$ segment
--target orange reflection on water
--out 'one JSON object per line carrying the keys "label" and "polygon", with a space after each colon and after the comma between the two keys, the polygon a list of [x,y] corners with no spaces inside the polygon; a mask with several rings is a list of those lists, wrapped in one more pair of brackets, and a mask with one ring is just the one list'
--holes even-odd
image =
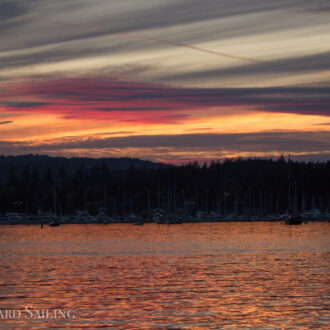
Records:
{"label": "orange reflection on water", "polygon": [[327,287],[329,263],[329,223],[312,223],[294,227],[285,226],[278,223],[210,223],[206,224],[187,224],[172,226],[149,224],[142,226],[123,224],[97,225],[67,225],[56,228],[32,226],[2,226],[0,249],[0,309],[24,310],[25,305],[32,306],[33,310],[49,309],[74,310],[75,319],[25,319],[24,315],[16,320],[0,319],[0,325],[9,327],[28,326],[35,329],[49,327],[85,327],[148,328],[152,327],[185,328],[253,327],[282,328],[286,327],[307,328],[313,326],[324,328],[329,324],[329,291]]}

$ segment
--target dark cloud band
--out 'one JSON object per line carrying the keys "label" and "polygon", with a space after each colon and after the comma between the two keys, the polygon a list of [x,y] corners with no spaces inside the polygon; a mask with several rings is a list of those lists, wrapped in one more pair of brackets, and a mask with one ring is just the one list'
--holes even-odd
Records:
{"label": "dark cloud band", "polygon": [[95,150],[116,151],[125,149],[146,150],[165,151],[165,153],[173,151],[188,152],[193,152],[197,153],[201,151],[211,153],[228,152],[243,153],[241,152],[262,153],[267,153],[272,152],[275,154],[280,152],[287,153],[299,153],[303,154],[314,153],[330,153],[330,132],[284,132],[237,133],[233,134],[191,134],[169,135],[137,135],[121,137],[100,137],[96,136],[88,137],[67,138],[52,140],[45,142],[12,142],[0,141],[0,152],[5,153],[9,151],[18,153],[39,152],[66,152],[70,150]]}
{"label": "dark cloud band", "polygon": [[[292,113],[307,115],[315,115],[330,116],[330,87],[237,88],[178,88],[170,86],[155,84],[139,83],[94,77],[84,77],[75,79],[53,79],[36,81],[15,86],[13,91],[9,85],[2,92],[2,102],[0,93],[0,104],[12,111],[43,112],[53,112],[79,119],[111,119],[111,113],[116,113],[117,117],[123,113],[130,112],[140,115],[152,116],[158,113],[166,113],[171,116],[182,115],[182,111],[191,111],[214,107],[219,109],[219,115],[221,115],[221,109],[228,107],[237,107],[248,110],[267,112]],[[11,101],[10,98],[17,95],[17,90],[21,91],[18,96],[33,98],[35,101]]]}
{"label": "dark cloud band", "polygon": [[13,123],[13,121],[0,121],[0,125],[4,125]]}

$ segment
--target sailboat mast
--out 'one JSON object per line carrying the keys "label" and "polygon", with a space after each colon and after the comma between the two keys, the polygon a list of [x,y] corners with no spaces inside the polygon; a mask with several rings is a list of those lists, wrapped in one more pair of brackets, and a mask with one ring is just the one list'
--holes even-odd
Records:
{"label": "sailboat mast", "polygon": [[106,183],[104,186],[104,208],[106,212],[107,208],[107,203],[106,202],[107,198],[107,194]]}
{"label": "sailboat mast", "polygon": [[288,196],[288,209],[291,213],[292,211],[292,185],[291,168],[291,160],[289,156],[288,167],[289,165],[289,179]]}
{"label": "sailboat mast", "polygon": [[53,193],[53,207],[54,205],[53,217],[56,218],[56,207],[57,209],[56,200],[56,188],[54,188]]}

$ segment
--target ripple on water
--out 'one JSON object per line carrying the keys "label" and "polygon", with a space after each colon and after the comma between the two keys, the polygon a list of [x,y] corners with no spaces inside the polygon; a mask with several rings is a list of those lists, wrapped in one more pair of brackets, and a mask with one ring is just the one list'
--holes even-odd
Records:
{"label": "ripple on water", "polygon": [[214,223],[208,224],[186,224],[178,226],[162,226],[151,224],[140,227],[128,225],[69,225],[56,228],[32,226],[1,227],[0,266],[0,309],[24,309],[25,305],[32,306],[34,310],[49,309],[74,310],[75,319],[31,320],[22,318],[15,320],[0,319],[0,325],[11,327],[26,326],[37,329],[46,327],[104,327],[113,326],[120,329],[158,327],[214,328],[227,327],[279,328],[284,327],[303,328],[313,327],[326,328],[329,323],[329,225],[325,223],[313,223],[291,228],[275,223]]}

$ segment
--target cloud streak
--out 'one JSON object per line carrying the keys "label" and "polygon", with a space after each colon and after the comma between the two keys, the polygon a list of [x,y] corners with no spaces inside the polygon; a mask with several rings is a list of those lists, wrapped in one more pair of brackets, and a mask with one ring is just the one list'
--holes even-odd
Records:
{"label": "cloud streak", "polygon": [[317,75],[322,73],[324,71],[330,71],[330,52],[324,52],[315,54],[269,61],[261,61],[258,63],[243,65],[237,67],[233,67],[218,69],[209,69],[201,71],[194,71],[186,73],[182,73],[166,76],[163,78],[184,81],[195,79],[205,80],[217,78],[222,79],[237,77],[246,77],[260,75],[277,75],[285,73],[313,73]]}
{"label": "cloud streak", "polygon": [[97,156],[103,153],[107,155],[120,155],[123,150],[133,156],[167,160],[218,157],[229,157],[233,155],[259,155],[278,154],[282,151],[293,154],[325,155],[328,151],[327,125],[318,123],[327,122],[330,115],[330,54],[328,45],[330,25],[326,15],[329,6],[327,1],[285,0],[270,1],[258,0],[138,0],[0,0],[0,27],[1,33],[0,70],[0,145],[2,152],[42,152]]}
{"label": "cloud streak", "polygon": [[[138,120],[140,115],[142,120],[156,121],[176,115],[176,116],[207,108],[216,108],[237,107],[251,111],[288,113],[330,116],[330,88],[326,87],[249,88],[179,88],[163,85],[121,81],[117,79],[97,77],[84,77],[86,78],[68,79],[38,80],[28,83],[9,85],[0,94],[0,103],[6,110],[31,112],[54,113],[78,119],[99,120],[111,120],[115,117],[122,118],[124,113],[130,113]],[[31,101],[9,100],[17,94],[18,89],[21,97],[30,99]]]}
{"label": "cloud streak", "polygon": [[[172,46],[182,47],[207,54],[223,57],[230,58],[242,61],[247,62],[257,63],[262,62],[261,60],[235,55],[203,48],[183,43],[146,36],[128,33],[118,33],[114,35],[122,37],[129,39],[146,41],[150,41],[155,43],[164,44]],[[70,27],[76,27],[81,29],[85,29],[87,31],[102,31],[101,29],[95,26],[91,26],[80,24],[75,24],[55,21],[51,20],[41,19],[40,20],[47,23]]]}
{"label": "cloud streak", "polygon": [[0,121],[0,125],[4,125],[13,123],[13,121]]}
{"label": "cloud streak", "polygon": [[159,158],[165,161],[172,159],[186,159],[200,155],[204,155],[211,159],[217,158],[228,155],[278,155],[282,153],[296,155],[302,157],[303,154],[312,154],[317,155],[322,158],[322,155],[330,154],[330,132],[323,132],[320,134],[317,132],[262,132],[256,133],[216,134],[210,134],[204,133],[200,134],[158,135],[154,135],[151,137],[147,135],[139,135],[119,137],[110,137],[100,138],[96,136],[90,137],[75,137],[44,141],[16,142],[0,141],[0,152],[13,154],[28,153],[71,154],[88,154],[91,152],[97,155],[106,155],[119,156],[126,152],[132,152],[138,155],[147,155],[151,159]]}
{"label": "cloud streak", "polygon": [[[181,26],[185,24],[198,24],[216,19],[244,16],[291,9],[295,7],[299,1],[291,0],[279,0],[274,3],[257,0],[251,0],[247,3],[243,0],[206,0],[202,2],[198,0],[164,1],[141,0],[137,3],[127,0],[115,1],[99,0],[95,3],[84,0],[57,0],[55,4],[52,0],[35,1],[27,0],[12,0],[2,2],[2,17],[3,29],[6,23],[10,23],[13,18],[22,17],[30,21],[16,22],[22,24],[34,23],[39,18],[57,23],[54,17],[63,17],[70,16],[71,18],[66,25],[74,28],[81,27],[82,35],[86,34],[86,29],[93,35],[124,33],[129,33],[133,31],[159,29],[174,26]],[[67,32],[60,35],[50,35],[55,42],[79,39],[81,35],[73,35]],[[34,45],[40,44],[43,38],[34,41]],[[98,21],[100,28],[96,29],[92,27]],[[81,25],[82,21],[87,23]]]}

